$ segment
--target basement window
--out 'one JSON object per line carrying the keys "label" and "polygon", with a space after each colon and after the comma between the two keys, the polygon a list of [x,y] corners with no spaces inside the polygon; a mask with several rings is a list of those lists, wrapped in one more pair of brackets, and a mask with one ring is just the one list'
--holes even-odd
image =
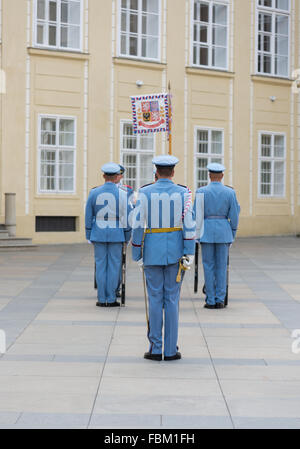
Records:
{"label": "basement window", "polygon": [[35,231],[38,232],[76,232],[76,222],[78,217],[66,216],[36,216]]}

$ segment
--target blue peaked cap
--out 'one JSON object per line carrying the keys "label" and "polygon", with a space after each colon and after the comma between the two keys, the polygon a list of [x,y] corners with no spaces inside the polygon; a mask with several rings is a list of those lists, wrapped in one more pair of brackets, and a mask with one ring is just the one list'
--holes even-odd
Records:
{"label": "blue peaked cap", "polygon": [[211,163],[207,165],[207,169],[211,172],[216,173],[221,173],[225,171],[226,169],[222,164],[216,163]]}
{"label": "blue peaked cap", "polygon": [[102,172],[108,175],[111,175],[120,174],[120,169],[121,171],[120,165],[112,162],[104,164],[101,168]]}
{"label": "blue peaked cap", "polygon": [[159,166],[163,166],[167,167],[168,166],[172,166],[176,165],[179,161],[179,159],[174,156],[168,155],[161,155],[163,156],[158,156],[153,159],[152,162],[154,165]]}

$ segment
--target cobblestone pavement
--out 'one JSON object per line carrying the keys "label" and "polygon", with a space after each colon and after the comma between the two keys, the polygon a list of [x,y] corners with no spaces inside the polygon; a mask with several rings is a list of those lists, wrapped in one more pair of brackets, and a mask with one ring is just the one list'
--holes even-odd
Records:
{"label": "cobblestone pavement", "polygon": [[[238,239],[231,249],[230,258],[229,308],[218,310],[203,309],[203,294],[193,294],[193,272],[188,273],[184,280],[180,305],[179,345],[183,356],[182,360],[170,362],[154,362],[142,359],[147,347],[144,298],[141,274],[134,262],[128,262],[126,307],[118,309],[95,308],[96,293],[93,287],[93,248],[87,244],[40,246],[36,250],[0,252],[0,329],[6,333],[6,352],[0,356],[0,428],[150,428],[157,429],[212,428],[300,428],[300,340],[300,265],[300,240],[295,237]],[[199,288],[203,282],[201,263]]]}

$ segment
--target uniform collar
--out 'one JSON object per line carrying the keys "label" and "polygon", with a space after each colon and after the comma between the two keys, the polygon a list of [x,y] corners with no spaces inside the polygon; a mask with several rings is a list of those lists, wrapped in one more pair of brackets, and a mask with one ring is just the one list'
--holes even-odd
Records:
{"label": "uniform collar", "polygon": [[165,178],[161,178],[156,181],[157,182],[168,182],[173,183],[173,181],[169,179]]}

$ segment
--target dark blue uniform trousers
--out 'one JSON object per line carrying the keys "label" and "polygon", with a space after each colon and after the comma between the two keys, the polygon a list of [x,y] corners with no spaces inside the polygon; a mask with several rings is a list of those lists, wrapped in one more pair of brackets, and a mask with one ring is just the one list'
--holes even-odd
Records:
{"label": "dark blue uniform trousers", "polygon": [[176,281],[179,265],[177,262],[176,264],[161,266],[145,266],[145,271],[147,286],[149,305],[149,326],[150,328],[148,336],[150,343],[150,353],[155,354],[162,354],[162,339],[163,317],[164,314],[164,356],[174,356],[177,351],[179,308],[180,289],[182,282],[177,283]]}
{"label": "dark blue uniform trousers", "polygon": [[227,264],[229,247],[229,243],[201,243],[202,256],[202,260],[204,272],[206,296],[206,302],[210,305],[214,305],[217,303],[223,303],[226,295],[227,269]]}
{"label": "dark blue uniform trousers", "polygon": [[96,277],[98,292],[98,301],[102,303],[109,302],[107,303],[112,303],[116,301],[116,291],[118,287],[121,267],[122,251],[122,242],[116,242],[100,243],[94,243],[94,248],[96,267]]}

